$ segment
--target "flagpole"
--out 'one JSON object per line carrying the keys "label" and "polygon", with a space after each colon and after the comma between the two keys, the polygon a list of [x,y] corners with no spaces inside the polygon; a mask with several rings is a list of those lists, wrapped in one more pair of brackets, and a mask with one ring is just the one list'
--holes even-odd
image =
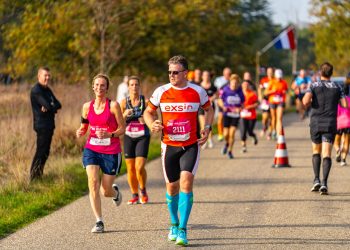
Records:
{"label": "flagpole", "polygon": [[298,29],[294,28],[295,40],[296,45],[294,50],[292,50],[292,75],[297,72],[297,57],[298,49],[298,45],[297,40],[298,42],[297,30]]}
{"label": "flagpole", "polygon": [[259,84],[259,82],[260,78],[259,80],[260,70],[260,57],[261,53],[262,52],[258,51],[256,53],[256,68],[255,83],[258,90]]}

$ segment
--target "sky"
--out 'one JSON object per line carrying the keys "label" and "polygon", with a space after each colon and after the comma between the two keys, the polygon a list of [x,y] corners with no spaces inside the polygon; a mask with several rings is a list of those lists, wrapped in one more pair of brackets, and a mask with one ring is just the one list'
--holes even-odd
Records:
{"label": "sky", "polygon": [[310,0],[269,0],[270,4],[270,8],[273,13],[272,19],[274,23],[279,24],[286,26],[290,22],[291,22],[299,26],[303,26],[310,22],[310,20],[308,12],[310,7],[309,4]]}

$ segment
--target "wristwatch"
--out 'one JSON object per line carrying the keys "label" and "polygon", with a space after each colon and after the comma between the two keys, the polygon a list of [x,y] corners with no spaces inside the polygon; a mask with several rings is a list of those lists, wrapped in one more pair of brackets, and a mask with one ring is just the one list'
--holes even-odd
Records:
{"label": "wristwatch", "polygon": [[206,125],[205,124],[204,129],[209,129],[209,131],[212,131],[212,126],[210,125]]}

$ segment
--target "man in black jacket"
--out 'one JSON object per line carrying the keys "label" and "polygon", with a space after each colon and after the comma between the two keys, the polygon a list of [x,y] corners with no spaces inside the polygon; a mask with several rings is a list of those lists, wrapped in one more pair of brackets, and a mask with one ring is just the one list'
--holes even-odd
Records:
{"label": "man in black jacket", "polygon": [[61,104],[56,98],[51,90],[48,86],[51,77],[49,68],[45,67],[40,67],[38,71],[38,82],[32,87],[30,95],[32,108],[34,121],[33,122],[34,129],[37,135],[37,147],[36,152],[33,159],[30,171],[30,179],[31,181],[37,178],[42,178],[45,163],[49,155],[50,147],[55,125],[54,119],[57,112],[57,110],[61,108]]}

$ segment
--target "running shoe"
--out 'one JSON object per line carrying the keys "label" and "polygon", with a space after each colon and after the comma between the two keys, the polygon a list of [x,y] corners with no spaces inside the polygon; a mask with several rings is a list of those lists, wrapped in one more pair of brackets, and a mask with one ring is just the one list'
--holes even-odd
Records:
{"label": "running shoe", "polygon": [[178,236],[178,226],[176,225],[172,225],[169,229],[168,240],[171,241],[176,241]]}
{"label": "running shoe", "polygon": [[128,200],[127,204],[130,205],[139,204],[139,196],[137,195],[134,196],[133,194],[133,197],[129,200]]}
{"label": "running shoe", "polygon": [[210,148],[210,149],[214,147],[214,145],[212,139],[208,139],[208,148]]}
{"label": "running shoe", "polygon": [[335,157],[336,161],[337,162],[341,162],[341,153],[339,149],[336,153],[336,159]]}
{"label": "running shoe", "polygon": [[274,132],[272,132],[272,136],[271,136],[273,140],[277,140],[277,134],[274,130]]}
{"label": "running shoe", "polygon": [[346,163],[345,159],[342,159],[340,163],[340,166],[344,167],[345,166],[348,164]]}
{"label": "running shoe", "polygon": [[142,194],[140,198],[140,202],[141,204],[145,204],[148,203],[149,197],[148,199],[148,194],[146,193],[144,194]]}
{"label": "running shoe", "polygon": [[257,145],[258,144],[258,140],[257,136],[254,136],[253,141],[254,145]]}
{"label": "running shoe", "polygon": [[176,237],[176,242],[175,244],[177,245],[186,246],[188,245],[187,234],[185,229],[179,229],[178,232],[177,239]]}
{"label": "running shoe", "polygon": [[207,146],[207,142],[205,143],[201,146],[202,151],[203,150],[206,149],[208,145]]}
{"label": "running shoe", "polygon": [[221,152],[223,155],[227,154],[228,147],[228,143],[227,145],[226,143]]}
{"label": "running shoe", "polygon": [[328,190],[327,186],[323,185],[322,185],[319,190],[321,195],[328,195]]}
{"label": "running shoe", "polygon": [[244,145],[242,148],[242,153],[246,153],[247,151],[247,149]]}
{"label": "running shoe", "polygon": [[260,137],[264,137],[265,133],[265,131],[263,130],[261,130],[260,135]]}
{"label": "running shoe", "polygon": [[95,225],[92,229],[91,232],[94,233],[103,233],[104,231],[104,223],[102,221],[98,221],[98,223],[97,221]]}
{"label": "running shoe", "polygon": [[228,157],[229,159],[233,159],[234,157],[231,151],[228,152]]}
{"label": "running shoe", "polygon": [[218,140],[219,142],[223,141],[224,138],[223,135],[218,135]]}
{"label": "running shoe", "polygon": [[117,184],[113,184],[112,186],[115,190],[117,194],[116,193],[116,197],[113,198],[113,201],[116,206],[119,206],[121,204],[122,200],[122,195]]}
{"label": "running shoe", "polygon": [[321,184],[319,182],[315,182],[311,190],[311,192],[316,192],[320,190]]}

